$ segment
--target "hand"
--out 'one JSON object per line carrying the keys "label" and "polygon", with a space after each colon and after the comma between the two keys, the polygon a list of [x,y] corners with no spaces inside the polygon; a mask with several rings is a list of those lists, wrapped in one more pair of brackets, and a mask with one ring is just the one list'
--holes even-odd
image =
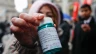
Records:
{"label": "hand", "polygon": [[12,17],[12,21],[13,25],[12,24],[10,28],[11,30],[14,34],[17,39],[20,43],[20,44],[25,46],[32,47],[36,40],[37,40],[37,35],[38,37],[37,32],[37,27],[40,23],[40,21],[42,21],[44,17],[44,15],[43,14],[39,14],[29,15],[25,13],[21,13],[23,14],[20,14],[19,18],[14,17],[13,19]]}
{"label": "hand", "polygon": [[76,19],[72,17],[72,22],[74,22],[75,23],[79,21],[79,19],[77,17]]}
{"label": "hand", "polygon": [[91,30],[90,26],[87,24],[82,24],[81,27],[85,33],[86,32],[87,32]]}

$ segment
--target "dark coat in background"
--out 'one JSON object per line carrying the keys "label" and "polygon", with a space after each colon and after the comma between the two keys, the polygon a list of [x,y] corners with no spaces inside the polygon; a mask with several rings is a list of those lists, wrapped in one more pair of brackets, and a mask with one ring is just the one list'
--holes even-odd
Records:
{"label": "dark coat in background", "polygon": [[62,48],[61,52],[57,53],[60,54],[69,54],[69,48],[68,44],[70,37],[70,32],[71,26],[67,21],[63,21],[63,22],[60,26],[60,27],[62,30],[62,32],[60,33],[62,33],[59,37],[61,42]]}
{"label": "dark coat in background", "polygon": [[2,38],[5,37],[3,36],[11,33],[9,26],[10,28],[10,24],[6,21],[4,22],[0,22],[0,54],[2,54],[3,50]]}
{"label": "dark coat in background", "polygon": [[0,23],[0,54],[2,54],[3,50],[2,42],[2,38],[5,33],[5,27],[4,23]]}
{"label": "dark coat in background", "polygon": [[[84,21],[79,21],[76,26],[74,32],[74,38],[72,43],[73,45],[72,54],[90,54],[89,52],[91,52],[91,54],[93,54],[94,52],[96,54],[96,52],[94,51],[95,50],[91,48],[94,48],[96,45],[95,46],[96,41],[95,43],[96,39],[95,37],[96,35],[96,26],[94,18],[92,18],[89,24],[90,28],[91,26],[91,31],[87,32],[85,32],[81,29],[81,25],[84,24]],[[90,51],[91,49],[92,51],[93,52]]]}
{"label": "dark coat in background", "polygon": [[[1,40],[2,37],[5,33],[5,24],[4,23],[0,23],[0,40]],[[0,42],[1,42],[2,41],[0,41]]]}

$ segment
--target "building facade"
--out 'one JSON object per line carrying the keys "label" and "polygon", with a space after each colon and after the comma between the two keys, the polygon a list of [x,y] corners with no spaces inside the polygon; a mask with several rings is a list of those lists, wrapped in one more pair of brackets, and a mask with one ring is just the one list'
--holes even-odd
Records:
{"label": "building facade", "polygon": [[0,0],[0,22],[2,22],[6,20],[10,21],[10,20],[13,16],[17,16],[19,13],[18,14],[16,10],[15,9],[14,0]]}

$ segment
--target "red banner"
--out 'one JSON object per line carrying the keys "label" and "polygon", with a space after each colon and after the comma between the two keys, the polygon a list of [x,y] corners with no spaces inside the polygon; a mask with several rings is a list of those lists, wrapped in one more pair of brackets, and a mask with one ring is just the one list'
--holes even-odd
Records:
{"label": "red banner", "polygon": [[72,17],[74,21],[77,21],[78,12],[79,8],[79,3],[78,2],[74,2],[73,7],[73,16]]}

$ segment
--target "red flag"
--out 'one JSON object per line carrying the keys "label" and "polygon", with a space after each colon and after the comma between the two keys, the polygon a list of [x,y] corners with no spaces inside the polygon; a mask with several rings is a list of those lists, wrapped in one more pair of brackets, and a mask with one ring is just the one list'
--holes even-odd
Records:
{"label": "red flag", "polygon": [[73,16],[72,17],[74,21],[77,21],[78,12],[79,8],[79,3],[78,2],[74,2],[73,7]]}

